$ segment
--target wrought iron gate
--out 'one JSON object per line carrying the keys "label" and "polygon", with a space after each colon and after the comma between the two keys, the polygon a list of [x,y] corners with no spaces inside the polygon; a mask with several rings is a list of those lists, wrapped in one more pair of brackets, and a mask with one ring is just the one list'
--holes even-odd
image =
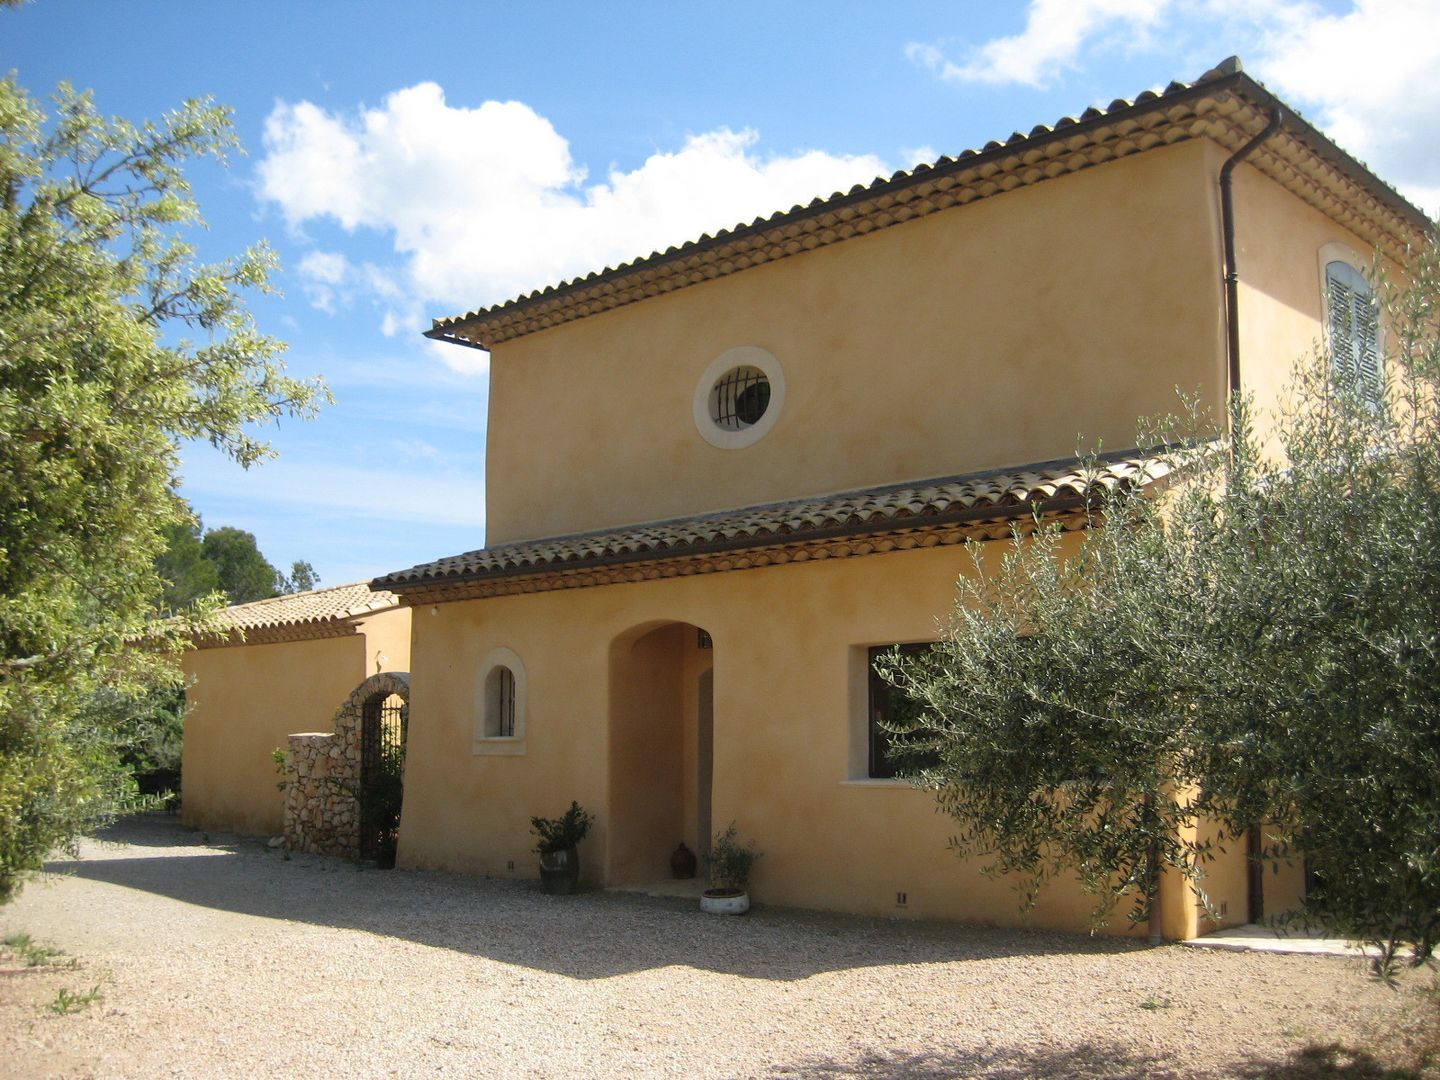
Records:
{"label": "wrought iron gate", "polygon": [[393,865],[402,803],[405,749],[408,724],[408,704],[397,693],[373,698],[363,705],[361,719],[361,767],[359,809],[359,851],[361,858],[373,859],[382,865]]}

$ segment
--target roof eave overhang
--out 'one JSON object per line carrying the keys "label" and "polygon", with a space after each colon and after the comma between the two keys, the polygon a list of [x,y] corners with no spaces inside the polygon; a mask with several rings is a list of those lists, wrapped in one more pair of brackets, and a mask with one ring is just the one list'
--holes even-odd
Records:
{"label": "roof eave overhang", "polygon": [[[357,635],[360,630],[358,618],[309,623],[295,623],[256,627],[240,627],[199,635],[194,640],[194,649],[204,649],[330,639]],[[397,609],[393,606],[388,611]]]}
{"label": "roof eave overhang", "polygon": [[1064,496],[1009,505],[974,507],[931,515],[848,523],[791,534],[764,534],[656,550],[617,553],[591,558],[453,574],[408,582],[377,578],[376,586],[399,594],[407,605],[419,605],[643,581],[960,544],[967,541],[1003,539],[1032,532],[1044,522],[1072,532],[1094,522],[1103,498],[1098,493],[1093,496]]}
{"label": "roof eave overhang", "polygon": [[[1174,137],[1126,147],[1124,132],[1115,152],[1088,163],[1094,165],[1148,149],[1207,135],[1223,145],[1248,139],[1277,107],[1285,112],[1284,134],[1362,191],[1392,219],[1369,228],[1366,239],[1394,258],[1435,226],[1431,220],[1244,72],[1236,71],[1179,89],[1141,95],[1134,103],[1105,110],[988,145],[984,150],[939,162],[748,224],[488,309],[436,322],[426,337],[488,351],[498,343],[670,291],[903,222],[936,209],[946,209],[1074,171],[1070,164],[1050,171],[1051,150],[1070,146],[1079,154],[1096,133],[1181,109],[1212,98],[1215,107],[1195,114],[1195,130],[1170,132]],[[1253,164],[1290,186],[1304,187],[1311,204],[1340,201],[1336,195],[1311,190],[1275,145]],[[1219,107],[1238,95],[1255,114],[1226,125],[1238,129],[1222,139],[1210,128],[1223,120]],[[865,227],[812,229],[807,226],[824,217],[843,218],[868,204],[877,221]],[[942,184],[951,187],[930,205],[933,190]],[[967,186],[957,194],[949,194],[962,179]]]}

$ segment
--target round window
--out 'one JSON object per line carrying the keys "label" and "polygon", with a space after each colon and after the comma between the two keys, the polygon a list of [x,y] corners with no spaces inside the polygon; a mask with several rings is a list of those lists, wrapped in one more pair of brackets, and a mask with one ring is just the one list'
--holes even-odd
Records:
{"label": "round window", "polygon": [[713,445],[722,449],[738,449],[752,444],[769,431],[778,417],[784,396],[784,379],[779,364],[768,351],[752,346],[741,346],[726,351],[709,365],[696,388],[694,404],[695,421],[700,434]]}

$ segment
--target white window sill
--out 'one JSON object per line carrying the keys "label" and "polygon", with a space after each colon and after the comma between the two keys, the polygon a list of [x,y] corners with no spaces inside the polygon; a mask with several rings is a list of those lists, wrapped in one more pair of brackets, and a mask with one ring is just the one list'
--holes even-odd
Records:
{"label": "white window sill", "polygon": [[472,756],[522,756],[526,754],[526,744],[524,738],[510,737],[480,737],[474,739],[472,743]]}

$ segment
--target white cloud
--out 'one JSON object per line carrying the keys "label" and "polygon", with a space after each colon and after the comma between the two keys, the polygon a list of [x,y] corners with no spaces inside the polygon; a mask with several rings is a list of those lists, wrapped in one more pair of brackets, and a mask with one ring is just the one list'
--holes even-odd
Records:
{"label": "white cloud", "polygon": [[314,306],[328,313],[334,313],[344,302],[342,285],[352,271],[344,255],[331,252],[313,251],[306,254],[300,261],[298,268],[306,296]]}
{"label": "white cloud", "polygon": [[[1095,66],[1100,57],[1115,48],[1219,59],[1215,42],[1245,57],[1248,71],[1300,109],[1322,130],[1433,215],[1440,205],[1440,69],[1440,4],[1433,0],[1355,0],[1345,11],[1331,13],[1310,0],[1029,0],[1024,28],[1017,34],[967,47],[953,60],[943,43],[913,43],[905,50],[912,61],[948,81],[1046,88],[1072,69]],[[1175,71],[1174,78],[1194,78],[1199,71]]]}
{"label": "white cloud", "polygon": [[1127,44],[1143,43],[1171,0],[1031,0],[1024,29],[1015,35],[994,39],[969,49],[961,61],[950,60],[936,44],[910,43],[905,53],[913,62],[928,68],[945,80],[1002,85],[1015,83],[1043,89],[1076,63],[1077,57],[1096,37],[1110,34]]}
{"label": "white cloud", "polygon": [[[390,94],[381,106],[350,115],[334,115],[309,102],[278,103],[266,123],[257,187],[262,198],[277,204],[292,228],[328,217],[347,230],[375,229],[390,236],[401,267],[346,267],[343,282],[382,302],[386,332],[424,326],[423,312],[448,314],[494,303],[573,276],[643,255],[868,180],[888,170],[875,156],[838,156],[815,151],[788,156],[759,154],[756,132],[721,129],[689,137],[680,148],[656,153],[632,171],[613,170],[600,182],[588,184],[586,170],[573,160],[568,143],[544,117],[522,103],[489,101],[473,108],[450,106],[435,83],[423,83]],[[307,259],[301,265],[313,301],[335,305],[342,285],[321,276],[335,267]],[[456,370],[484,371],[485,355],[449,347],[439,353]]]}
{"label": "white cloud", "polygon": [[1289,100],[1319,108],[1318,125],[1345,149],[1367,161],[1432,216],[1440,209],[1440,64],[1440,5],[1433,0],[1359,0],[1352,10],[1340,15],[1324,15],[1307,7],[1280,13],[1270,25],[1262,28],[1261,51],[1252,69]]}
{"label": "white cloud", "polygon": [[409,438],[405,439],[391,439],[391,446],[398,455],[408,461],[438,462],[442,459],[442,455],[438,448],[420,438]]}
{"label": "white cloud", "polygon": [[921,164],[933,164],[938,158],[941,152],[932,146],[927,144],[916,147],[905,147],[901,149],[900,154],[903,168],[910,169]]}
{"label": "white cloud", "polygon": [[447,368],[459,374],[476,377],[489,376],[489,355],[488,351],[427,339],[423,345],[429,355],[443,363]]}

